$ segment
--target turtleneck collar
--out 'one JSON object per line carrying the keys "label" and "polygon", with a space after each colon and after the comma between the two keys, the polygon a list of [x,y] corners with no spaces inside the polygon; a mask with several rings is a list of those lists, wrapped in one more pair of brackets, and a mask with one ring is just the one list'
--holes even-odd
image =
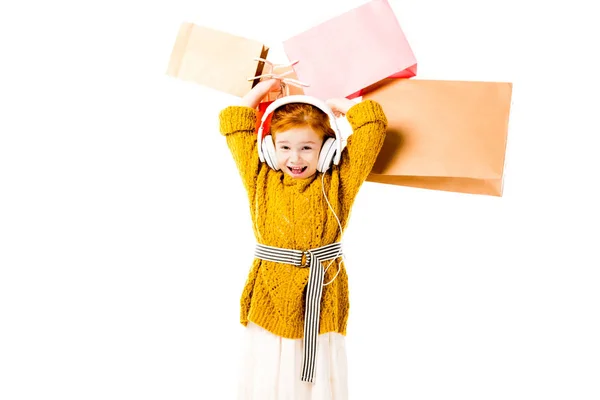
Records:
{"label": "turtleneck collar", "polygon": [[305,188],[312,182],[316,179],[320,172],[317,172],[313,175],[307,178],[294,178],[290,176],[284,172],[281,172],[282,176],[282,183],[286,186],[293,186],[300,189]]}

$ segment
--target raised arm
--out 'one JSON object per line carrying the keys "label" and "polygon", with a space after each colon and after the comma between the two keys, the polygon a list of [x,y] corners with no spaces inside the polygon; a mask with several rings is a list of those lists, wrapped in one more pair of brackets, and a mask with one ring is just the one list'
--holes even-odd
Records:
{"label": "raised arm", "polygon": [[219,118],[220,122],[220,131],[226,137],[226,141],[241,177],[245,188],[250,196],[253,196],[256,183],[256,178],[258,174],[259,160],[256,148],[256,135],[254,131],[256,118],[256,110],[243,106],[229,106],[220,112]]}
{"label": "raised arm", "polygon": [[250,197],[253,198],[256,185],[256,180],[259,168],[259,159],[257,151],[256,122],[257,107],[261,99],[265,97],[270,91],[276,90],[280,82],[274,79],[270,79],[259,83],[242,98],[240,105],[227,107],[220,112],[219,118],[221,134],[225,136],[227,143],[242,179],[244,185]]}
{"label": "raised arm", "polygon": [[366,100],[356,104],[346,99],[332,99],[327,102],[331,107],[336,115],[345,114],[352,128],[353,133],[348,138],[346,147],[343,151],[340,163],[340,178],[343,196],[347,205],[351,204],[362,184],[370,173],[385,139],[387,126],[387,119],[380,104],[372,100]]}

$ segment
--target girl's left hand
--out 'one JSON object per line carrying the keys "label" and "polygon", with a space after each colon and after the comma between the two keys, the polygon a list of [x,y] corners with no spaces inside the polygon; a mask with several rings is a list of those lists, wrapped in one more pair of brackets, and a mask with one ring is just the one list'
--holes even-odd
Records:
{"label": "girl's left hand", "polygon": [[344,116],[352,106],[356,104],[355,102],[346,98],[333,98],[326,101],[326,104],[331,108],[333,112],[336,117]]}

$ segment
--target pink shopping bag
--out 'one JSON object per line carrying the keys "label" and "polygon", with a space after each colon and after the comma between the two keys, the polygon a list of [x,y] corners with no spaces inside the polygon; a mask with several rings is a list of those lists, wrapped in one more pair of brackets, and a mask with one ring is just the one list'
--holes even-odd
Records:
{"label": "pink shopping bag", "polygon": [[353,98],[361,95],[361,90],[388,77],[397,78],[409,78],[416,75],[417,61],[392,9],[387,0],[374,0],[318,25],[283,42],[284,51],[289,59],[300,61],[294,66],[298,79],[310,85],[304,89],[305,94],[325,100],[335,97],[344,97]]}

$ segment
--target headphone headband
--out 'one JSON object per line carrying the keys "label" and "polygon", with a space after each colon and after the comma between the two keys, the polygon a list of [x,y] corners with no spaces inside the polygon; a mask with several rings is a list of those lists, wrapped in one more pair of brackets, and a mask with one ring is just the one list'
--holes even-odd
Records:
{"label": "headphone headband", "polygon": [[265,161],[263,154],[262,146],[264,123],[272,112],[281,106],[292,103],[300,103],[312,105],[324,112],[329,117],[330,125],[336,136],[336,141],[337,151],[333,160],[334,165],[338,165],[341,159],[342,147],[342,137],[339,129],[337,125],[336,118],[331,108],[323,101],[315,97],[304,95],[290,95],[275,100],[269,105],[263,114],[257,136],[258,151],[261,162]]}

